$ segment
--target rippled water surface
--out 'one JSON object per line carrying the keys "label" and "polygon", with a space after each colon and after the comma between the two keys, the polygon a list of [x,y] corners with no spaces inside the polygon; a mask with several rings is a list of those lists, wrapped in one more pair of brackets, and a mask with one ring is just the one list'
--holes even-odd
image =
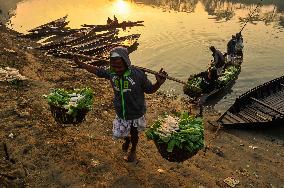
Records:
{"label": "rippled water surface", "polygon": [[[6,21],[8,26],[20,32],[24,33],[28,30],[37,26],[68,14],[69,27],[78,28],[82,24],[105,24],[107,18],[115,15],[120,20],[143,20],[145,26],[129,29],[129,33],[141,33],[138,49],[131,54],[133,64],[149,68],[157,71],[162,67],[173,77],[186,81],[189,75],[205,70],[211,59],[211,54],[208,49],[209,45],[214,45],[222,51],[226,52],[226,45],[231,36],[240,30],[244,24],[244,21],[260,1],[254,0],[144,0],[137,1],[109,0],[39,0],[27,0],[23,1],[17,0],[0,0],[0,16],[2,21]],[[241,73],[231,91],[216,104],[216,108],[222,111],[234,102],[235,98],[249,89],[269,80],[283,75],[284,69],[284,32],[284,0],[267,0],[256,12],[251,21],[246,26],[242,33],[245,41],[244,60]],[[178,94],[182,94],[182,85],[168,80],[162,90],[174,90]]]}

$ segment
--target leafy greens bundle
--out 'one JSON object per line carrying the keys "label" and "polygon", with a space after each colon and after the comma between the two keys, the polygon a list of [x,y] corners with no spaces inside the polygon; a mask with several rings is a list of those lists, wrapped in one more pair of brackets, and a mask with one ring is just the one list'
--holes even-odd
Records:
{"label": "leafy greens bundle", "polygon": [[195,77],[189,80],[188,80],[185,90],[187,90],[196,94],[202,93],[202,77],[198,76],[200,77]]}
{"label": "leafy greens bundle", "polygon": [[234,79],[238,73],[240,68],[239,68],[235,66],[231,66],[227,68],[218,79],[218,84],[221,86],[226,85],[229,81]]}
{"label": "leafy greens bundle", "polygon": [[44,95],[44,96],[47,100],[49,105],[52,105],[58,107],[63,108],[67,110],[67,114],[72,115],[74,118],[77,114],[79,109],[84,109],[91,110],[93,103],[93,92],[91,88],[84,88],[82,89],[76,89],[69,91],[62,89],[55,89],[50,93],[48,95]]}
{"label": "leafy greens bundle", "polygon": [[183,112],[183,113],[175,115],[176,116],[165,115],[161,118],[160,118],[146,131],[146,135],[148,139],[154,140],[154,142],[160,143],[167,144],[167,152],[172,152],[175,147],[177,147],[188,152],[193,153],[199,150],[204,147],[204,130],[202,118],[190,116],[187,112]]}

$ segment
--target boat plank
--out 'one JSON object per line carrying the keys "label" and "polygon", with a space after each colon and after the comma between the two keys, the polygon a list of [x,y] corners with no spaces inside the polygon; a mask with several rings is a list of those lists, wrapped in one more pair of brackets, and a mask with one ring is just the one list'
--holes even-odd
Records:
{"label": "boat plank", "polygon": [[256,113],[256,115],[265,120],[266,119],[271,121],[273,118],[274,117],[269,114],[265,113],[260,109],[258,108],[253,107],[255,106],[252,106],[248,107],[248,108],[255,111]]}
{"label": "boat plank", "polygon": [[278,109],[280,112],[282,110],[279,110],[279,107],[280,109],[283,105],[284,107],[284,100],[280,101],[276,102],[278,103],[273,104],[274,108]]}
{"label": "boat plank", "polygon": [[221,122],[223,123],[221,124],[225,124],[227,125],[234,124],[232,122],[225,117],[224,117]]}
{"label": "boat plank", "polygon": [[227,113],[224,117],[232,123],[238,123],[238,121],[237,121],[231,117],[230,117]]}
{"label": "boat plank", "polygon": [[263,120],[255,114],[257,113],[247,108],[246,108],[242,111],[247,115],[255,122],[259,122],[263,121]]}
{"label": "boat plank", "polygon": [[235,119],[236,120],[241,123],[245,123],[245,121],[243,119],[236,115],[231,113],[231,112],[228,111],[226,114],[231,117]]}
{"label": "boat plank", "polygon": [[256,108],[266,114],[268,114],[274,116],[275,116],[276,113],[272,110],[271,109],[261,105],[257,103],[255,103],[250,106],[253,106],[255,108]]}
{"label": "boat plank", "polygon": [[255,120],[249,116],[247,115],[242,111],[241,111],[237,114],[243,118],[241,119],[245,119],[246,121],[246,122],[250,123],[255,122]]}
{"label": "boat plank", "polygon": [[271,98],[262,100],[264,102],[271,105],[277,103],[279,101],[283,100],[283,98],[281,99],[282,98],[275,99],[277,98]]}
{"label": "boat plank", "polygon": [[267,119],[265,119],[262,117],[256,114],[258,113],[258,112],[251,108],[248,107],[243,111],[252,118],[256,120],[258,122],[262,122],[266,120]]}
{"label": "boat plank", "polygon": [[275,101],[282,100],[284,96],[284,94],[283,94],[276,96],[272,96],[264,98],[263,101],[266,101],[270,103]]}
{"label": "boat plank", "polygon": [[254,103],[256,104],[252,105],[258,108],[258,109],[266,114],[267,114],[274,118],[278,115],[280,114],[274,111],[269,108],[266,107],[259,104]]}
{"label": "boat plank", "polygon": [[261,101],[255,98],[251,97],[249,98],[256,102],[266,107],[271,109],[272,110],[282,115],[284,115],[284,113],[270,106],[264,102]]}

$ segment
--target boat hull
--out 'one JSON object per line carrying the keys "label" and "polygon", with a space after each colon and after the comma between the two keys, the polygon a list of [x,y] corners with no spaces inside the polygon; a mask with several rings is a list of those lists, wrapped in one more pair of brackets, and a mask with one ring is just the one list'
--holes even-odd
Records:
{"label": "boat hull", "polygon": [[[228,62],[227,67],[222,71],[226,71],[231,65],[234,65],[237,69],[237,70],[233,76],[226,84],[218,85],[214,88],[208,91],[204,91],[202,88],[198,89],[195,88],[188,85],[185,85],[183,89],[185,94],[192,98],[196,100],[200,99],[201,102],[204,103],[210,100],[218,98],[225,95],[228,91],[233,86],[235,82],[238,78],[239,73],[240,75],[241,69],[241,64],[243,63],[243,59],[240,55],[239,57],[237,57],[234,63],[230,65]],[[195,79],[202,76],[205,72],[201,72],[201,73],[191,76],[188,80],[188,84],[192,79]]]}
{"label": "boat hull", "polygon": [[243,126],[246,127],[254,126],[277,125],[284,125],[284,76],[282,76],[258,86],[248,91],[237,98],[235,102],[217,121],[218,123],[227,127],[232,127],[236,126],[239,127]]}

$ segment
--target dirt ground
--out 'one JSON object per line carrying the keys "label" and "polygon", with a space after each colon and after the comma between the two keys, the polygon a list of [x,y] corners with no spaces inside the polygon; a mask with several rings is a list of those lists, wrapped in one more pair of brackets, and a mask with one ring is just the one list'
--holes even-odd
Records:
{"label": "dirt ground", "polygon": [[[138,146],[138,160],[133,163],[124,162],[121,147],[122,141],[112,140],[112,121],[115,115],[112,105],[113,92],[108,82],[82,70],[71,68],[72,62],[47,56],[33,48],[38,45],[31,41],[17,37],[16,33],[0,27],[0,67],[15,67],[29,79],[21,84],[0,83],[0,187],[105,187],[162,187],[230,187],[222,181],[228,177],[233,177],[240,182],[235,187],[284,187],[284,132],[281,126],[255,130],[219,129],[209,124],[208,120],[215,121],[220,114],[208,109],[204,114],[206,150],[202,150],[188,160],[182,163],[175,163],[169,162],[161,157],[153,142],[147,140],[144,133],[140,133],[140,140]],[[53,88],[79,88],[89,86],[95,91],[95,100],[92,111],[87,114],[85,121],[77,126],[63,126],[56,123],[52,117],[47,103],[43,97]],[[147,119],[149,126],[163,112],[186,110],[196,113],[198,109],[186,99],[178,97],[170,97],[162,93],[147,95]]]}

